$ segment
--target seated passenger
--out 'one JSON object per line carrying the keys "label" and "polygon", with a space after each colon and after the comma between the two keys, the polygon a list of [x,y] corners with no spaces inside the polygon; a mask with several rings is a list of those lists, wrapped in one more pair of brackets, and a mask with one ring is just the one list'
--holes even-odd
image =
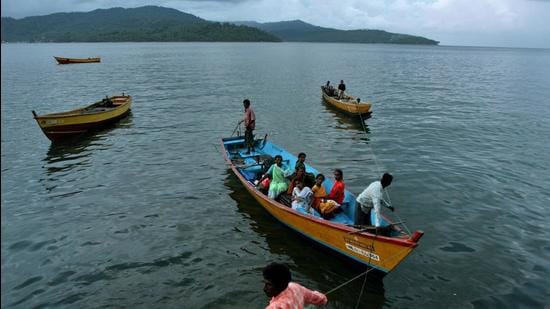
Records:
{"label": "seated passenger", "polygon": [[[298,155],[298,159],[295,164],[295,172],[297,172],[300,167],[304,168],[305,177],[304,182],[304,186],[310,187],[310,189],[313,185],[315,181],[315,175],[312,173],[308,173],[305,164],[306,154],[302,152]],[[290,195],[291,191],[289,191]]]}
{"label": "seated passenger", "polygon": [[302,207],[304,209],[308,212],[312,211],[311,210],[311,206],[312,198],[313,193],[309,187],[304,187],[303,182],[296,180],[295,185],[296,185],[292,193],[292,208],[296,210],[298,207]]}
{"label": "seated passenger", "polygon": [[334,213],[339,209],[344,200],[345,194],[345,184],[343,181],[343,172],[339,169],[335,169],[334,173],[335,181],[330,192],[321,202],[319,206],[320,212],[324,219],[329,219],[334,217]]}
{"label": "seated passenger", "polygon": [[326,85],[323,87],[322,87],[325,93],[329,96],[335,96],[335,89],[330,83],[330,81],[327,81]]}
{"label": "seated passenger", "polygon": [[306,154],[302,152],[298,155],[298,159],[295,164],[295,171],[297,171],[300,167],[306,168],[305,165]]}
{"label": "seated passenger", "polygon": [[282,163],[282,156],[276,155],[274,159],[275,162],[258,182],[261,183],[267,177],[271,176],[271,181],[269,185],[268,196],[269,198],[276,199],[280,193],[285,192],[288,188],[288,180],[285,178],[290,174],[288,167]]}
{"label": "seated passenger", "polygon": [[270,176],[268,176],[264,178],[263,177],[261,182],[258,180],[254,182],[258,190],[267,195],[268,193],[269,188],[271,180],[269,177]]}
{"label": "seated passenger", "polygon": [[305,167],[303,166],[299,166],[301,167],[297,168],[295,173],[291,175],[291,181],[289,187],[287,191],[288,194],[292,194],[293,191],[297,181],[303,182],[301,183],[304,184],[306,176],[305,171]]}
{"label": "seated passenger", "polygon": [[319,212],[320,212],[320,210],[319,206],[321,202],[321,199],[325,197],[327,195],[326,192],[325,187],[321,184],[324,182],[325,178],[323,174],[318,174],[315,180],[315,185],[313,186],[312,191],[314,194],[313,198],[312,207]]}
{"label": "seated passenger", "polygon": [[102,100],[102,102],[101,106],[104,107],[110,107],[114,106],[114,105],[111,99],[107,96],[106,97],[106,98]]}

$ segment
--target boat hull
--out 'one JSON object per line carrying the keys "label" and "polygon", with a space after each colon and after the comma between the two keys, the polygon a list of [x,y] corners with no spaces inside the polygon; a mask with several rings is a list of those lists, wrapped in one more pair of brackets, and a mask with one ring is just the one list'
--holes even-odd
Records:
{"label": "boat hull", "polygon": [[391,271],[409,255],[417,245],[417,241],[410,238],[396,238],[377,235],[360,230],[354,227],[336,223],[297,211],[269,198],[261,192],[248,180],[242,174],[232,161],[222,138],[222,146],[224,150],[225,158],[233,172],[246,189],[263,208],[279,221],[288,227],[297,232],[323,246],[341,254],[369,267],[375,268],[383,273],[387,273]]}
{"label": "boat hull", "polygon": [[58,63],[59,64],[67,64],[86,63],[96,63],[100,62],[100,58],[99,57],[93,58],[70,58],[58,57],[54,57]]}
{"label": "boat hull", "polygon": [[91,105],[87,107],[63,113],[57,113],[39,116],[35,114],[34,118],[43,132],[49,139],[53,141],[76,135],[98,130],[106,127],[126,116],[130,111],[132,100],[130,96],[116,96],[110,98],[116,105],[111,108],[104,108],[98,107],[99,102]]}
{"label": "boat hull", "polygon": [[349,115],[359,116],[367,116],[372,113],[371,108],[371,103],[358,103],[354,97],[350,97],[349,102],[342,101],[328,95],[321,89],[322,95],[325,102],[331,106]]}

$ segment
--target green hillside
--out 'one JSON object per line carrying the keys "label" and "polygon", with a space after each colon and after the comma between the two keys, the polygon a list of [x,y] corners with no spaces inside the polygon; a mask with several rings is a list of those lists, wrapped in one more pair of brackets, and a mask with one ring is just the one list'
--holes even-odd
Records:
{"label": "green hillside", "polygon": [[234,24],[254,27],[270,33],[284,41],[295,42],[328,42],[351,43],[377,43],[400,44],[411,44],[436,45],[440,43],[437,41],[418,36],[404,34],[392,33],[381,30],[342,30],[320,27],[306,23],[300,20],[288,21],[268,23],[246,22],[234,22]]}
{"label": "green hillside", "polygon": [[184,41],[281,41],[276,37],[256,28],[225,23],[211,22],[195,16],[173,9],[154,6],[146,6],[138,8],[126,9],[122,8],[100,9],[83,13],[57,13],[44,16],[36,16],[17,19],[2,16],[1,23],[1,38],[3,42],[122,42],[169,41],[173,42]]}

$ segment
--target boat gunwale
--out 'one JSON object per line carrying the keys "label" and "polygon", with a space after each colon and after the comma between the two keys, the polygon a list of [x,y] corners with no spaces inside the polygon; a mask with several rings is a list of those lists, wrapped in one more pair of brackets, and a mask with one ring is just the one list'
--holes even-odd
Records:
{"label": "boat gunwale", "polygon": [[[330,96],[324,91],[323,86],[321,86],[321,90],[322,92],[323,98],[327,100],[330,99],[334,100],[342,104],[353,106],[361,105],[366,106],[368,105],[369,107],[369,111],[364,113],[368,113],[370,112],[370,108],[372,105],[369,101],[361,102],[357,102],[355,101],[355,103],[347,102],[334,98],[331,96]],[[351,96],[352,95],[347,95],[348,97],[353,99],[353,100],[357,100],[357,97]],[[357,112],[353,112],[351,113],[355,113]]]}
{"label": "boat gunwale", "polygon": [[96,102],[87,106],[64,112],[44,114],[45,115],[38,115],[34,116],[34,119],[44,119],[59,118],[80,117],[90,115],[94,115],[111,112],[122,108],[129,104],[131,104],[132,100],[131,96],[114,96],[109,99],[118,98],[125,98],[125,102],[116,105],[112,108],[108,110],[95,111],[84,113],[81,112],[85,110],[92,107],[97,104],[102,103],[102,101]]}
{"label": "boat gunwale", "polygon": [[78,58],[73,58],[63,57],[53,56],[58,62],[77,63],[99,62],[100,62],[101,58],[102,57],[98,57]]}
{"label": "boat gunwale", "polygon": [[[415,248],[418,246],[418,242],[411,241],[411,235],[407,238],[394,238],[381,235],[377,235],[366,232],[359,232],[359,229],[347,226],[339,223],[335,223],[327,220],[308,215],[303,214],[297,211],[267,197],[250,184],[238,170],[228,157],[224,142],[222,136],[221,141],[221,145],[226,162],[229,163],[233,172],[239,179],[241,183],[249,187],[255,196],[259,197],[265,201],[281,210],[301,217],[307,220],[310,220],[326,226],[346,232],[372,239],[376,239],[380,241],[391,243],[404,247]],[[280,219],[276,218],[278,221],[282,221]],[[262,206],[262,208],[266,208]]]}

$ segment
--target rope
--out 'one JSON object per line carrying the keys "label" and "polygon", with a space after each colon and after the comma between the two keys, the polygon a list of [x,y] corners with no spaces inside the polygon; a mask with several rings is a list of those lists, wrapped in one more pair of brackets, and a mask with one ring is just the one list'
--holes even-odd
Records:
{"label": "rope", "polygon": [[370,268],[372,269],[369,269],[365,272],[360,273],[360,274],[353,278],[343,283],[336,287],[325,293],[323,294],[327,295],[335,291],[348,284],[364,275],[365,275],[369,272],[373,270],[375,268]]}
{"label": "rope", "polygon": [[366,273],[365,278],[363,282],[362,288],[356,303],[355,309],[358,309],[359,307],[361,298],[364,291],[365,285],[367,281],[368,273]]}
{"label": "rope", "polygon": [[[371,271],[375,269],[374,267],[370,267],[372,268],[367,270],[368,271],[363,272],[356,276],[341,284],[325,293],[323,294],[327,295],[334,292],[339,289],[345,286],[361,277],[361,276],[366,275]],[[409,248],[403,248],[403,249],[386,259],[387,261],[391,261],[406,250]],[[374,242],[374,237],[373,239],[373,244]],[[365,280],[366,282],[366,277]]]}
{"label": "rope", "polygon": [[[360,294],[359,295],[355,308],[356,309],[359,307],[360,300],[362,296],[368,276],[368,273],[373,270],[375,269],[371,265],[371,269],[369,269],[365,272],[353,278],[333,289],[324,294],[327,295],[332,292],[335,291],[362,276],[365,275],[365,279],[364,279]],[[373,237],[371,245],[372,249],[374,246],[374,242],[376,238],[377,234]],[[372,257],[372,256],[370,253],[368,263],[370,265]]]}
{"label": "rope", "polygon": [[[378,175],[380,175],[382,170],[375,154],[371,145],[369,144],[369,149],[373,157],[377,171]],[[385,187],[383,190],[384,194],[385,192],[385,196],[387,199],[387,203],[388,205],[393,207],[392,204],[390,196],[387,189]],[[362,116],[360,112],[359,114],[360,118],[363,130],[363,131],[368,138],[367,130]],[[408,227],[405,223],[403,223],[403,227],[404,227],[408,235],[412,235]],[[402,221],[398,214],[395,214],[399,221]]]}
{"label": "rope", "polygon": [[[360,302],[368,276],[368,271],[365,275],[365,279],[364,279],[360,294],[359,293],[359,297],[358,297],[355,309],[357,309],[359,306]],[[371,243],[371,248],[374,248],[374,242],[378,234],[378,230],[376,230],[375,238],[374,236]],[[373,254],[369,254],[369,257],[368,264],[371,265],[372,255]],[[375,268],[370,268],[373,269]]]}
{"label": "rope", "polygon": [[234,130],[233,129],[233,134],[232,132],[231,137],[235,134],[240,125],[240,122],[238,122]]}

